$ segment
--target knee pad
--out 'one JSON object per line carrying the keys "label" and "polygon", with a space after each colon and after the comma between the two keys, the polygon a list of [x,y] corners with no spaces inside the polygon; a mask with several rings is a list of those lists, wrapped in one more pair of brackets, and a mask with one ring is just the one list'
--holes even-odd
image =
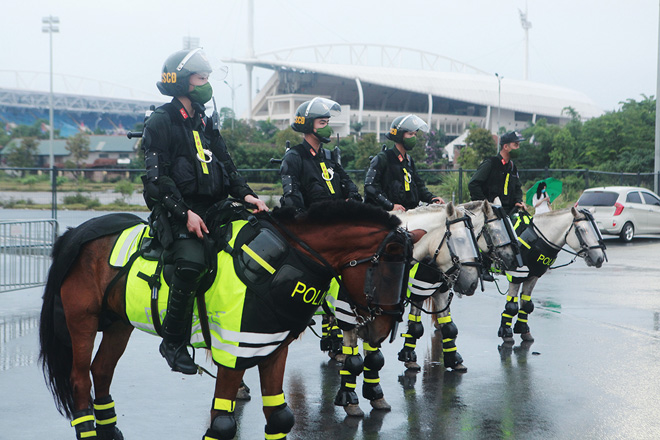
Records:
{"label": "knee pad", "polygon": [[423,336],[424,330],[423,326],[421,322],[409,322],[408,329],[408,333],[412,338],[417,339],[421,338]]}
{"label": "knee pad", "polygon": [[217,416],[213,420],[211,426],[207,431],[205,435],[211,439],[224,440],[230,440],[235,437],[237,430],[237,424],[233,413],[230,413]]}
{"label": "knee pad", "polygon": [[290,432],[295,423],[294,414],[285,402],[279,407],[269,416],[265,429],[266,434],[277,434]]}
{"label": "knee pad", "polygon": [[177,260],[175,263],[175,269],[174,276],[178,278],[182,281],[188,283],[197,283],[206,271],[206,267],[197,263],[191,262],[184,260]]}
{"label": "knee pad", "polygon": [[384,356],[380,350],[376,350],[374,351],[370,351],[366,356],[364,362],[364,366],[370,370],[379,371],[384,365]]}
{"label": "knee pad", "polygon": [[444,324],[441,328],[441,332],[443,339],[454,339],[458,336],[458,331],[457,326],[452,322],[451,322]]}
{"label": "knee pad", "polygon": [[509,315],[514,316],[518,313],[519,307],[517,302],[510,301],[506,303],[504,312]]}
{"label": "knee pad", "polygon": [[528,301],[527,301],[521,305],[521,311],[528,313],[526,314],[530,314],[533,312],[534,308],[534,303],[530,300]]}
{"label": "knee pad", "polygon": [[344,367],[351,375],[357,376],[361,374],[363,370],[364,364],[363,357],[359,354],[355,355],[348,355],[344,362]]}

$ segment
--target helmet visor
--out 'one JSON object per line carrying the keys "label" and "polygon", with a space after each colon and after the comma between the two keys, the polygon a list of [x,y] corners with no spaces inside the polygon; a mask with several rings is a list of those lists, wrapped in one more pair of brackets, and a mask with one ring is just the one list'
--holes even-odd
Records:
{"label": "helmet visor", "polygon": [[203,73],[210,74],[213,70],[210,62],[203,50],[200,48],[190,50],[176,67],[177,72],[185,71],[202,74]]}
{"label": "helmet visor", "polygon": [[311,100],[301,116],[312,119],[321,118],[328,118],[338,116],[341,112],[341,106],[336,102],[329,99],[317,97]]}
{"label": "helmet visor", "polygon": [[410,132],[415,132],[419,130],[425,133],[429,132],[429,127],[422,119],[415,115],[412,114],[407,116],[395,127],[397,131]]}

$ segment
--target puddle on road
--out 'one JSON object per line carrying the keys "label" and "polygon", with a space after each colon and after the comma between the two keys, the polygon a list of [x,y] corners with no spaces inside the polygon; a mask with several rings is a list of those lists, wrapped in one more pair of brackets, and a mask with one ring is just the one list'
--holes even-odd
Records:
{"label": "puddle on road", "polygon": [[15,367],[28,366],[34,364],[38,361],[39,351],[37,340],[38,336],[39,318],[38,312],[33,314],[12,315],[0,317],[0,371],[8,370]]}

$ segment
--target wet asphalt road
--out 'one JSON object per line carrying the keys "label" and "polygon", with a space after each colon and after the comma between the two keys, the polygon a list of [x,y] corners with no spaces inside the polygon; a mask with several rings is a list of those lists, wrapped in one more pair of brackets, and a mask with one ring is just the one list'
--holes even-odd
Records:
{"label": "wet asphalt road", "polygon": [[[660,439],[660,299],[660,238],[636,238],[631,245],[607,239],[609,261],[600,269],[588,268],[581,259],[572,265],[549,272],[539,282],[533,294],[536,308],[529,321],[536,342],[523,346],[517,336],[514,347],[504,347],[496,334],[505,301],[491,282],[473,297],[453,300],[452,315],[459,329],[457,345],[469,370],[464,374],[447,371],[440,365],[441,343],[428,318],[424,320],[426,333],[418,345],[418,355],[423,368],[420,373],[406,373],[396,356],[404,341],[399,337],[382,348],[387,362],[381,373],[381,382],[392,411],[386,413],[371,411],[368,402],[361,398],[361,406],[367,415],[362,419],[346,417],[343,409],[332,405],[339,384],[338,367],[318,350],[318,340],[309,330],[291,346],[285,379],[285,396],[297,419],[289,439],[324,439]],[[207,376],[186,376],[171,372],[158,353],[158,339],[136,330],[115,374],[112,395],[116,402],[120,428],[126,439],[201,439],[208,423],[214,380]],[[37,362],[38,311],[40,307],[40,288],[0,294],[0,439],[75,439],[75,435],[67,420],[57,413]],[[246,372],[246,381],[252,389],[253,400],[237,405],[238,439],[262,439],[264,423],[256,368]],[[196,351],[202,366],[213,369],[203,352]],[[564,253],[557,263],[569,261]]]}

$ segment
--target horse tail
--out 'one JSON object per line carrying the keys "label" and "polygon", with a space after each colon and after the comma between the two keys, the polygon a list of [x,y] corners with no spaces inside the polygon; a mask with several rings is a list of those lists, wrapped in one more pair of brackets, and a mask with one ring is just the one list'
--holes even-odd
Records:
{"label": "horse tail", "polygon": [[68,256],[69,251],[78,252],[80,247],[69,247],[72,236],[70,229],[58,239],[54,245],[52,255],[52,262],[44,292],[40,321],[39,335],[40,343],[40,354],[39,359],[42,366],[45,381],[53,396],[58,410],[61,414],[71,418],[74,410],[73,390],[70,377],[72,369],[73,355],[70,338],[64,317],[60,293],[61,285],[64,277],[60,270],[60,261]]}

